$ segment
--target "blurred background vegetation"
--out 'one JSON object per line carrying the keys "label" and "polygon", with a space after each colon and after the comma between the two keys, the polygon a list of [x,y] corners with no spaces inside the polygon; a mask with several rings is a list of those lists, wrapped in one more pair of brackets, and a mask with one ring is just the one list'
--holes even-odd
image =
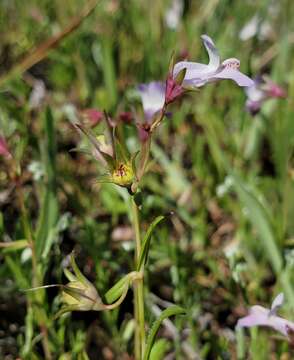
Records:
{"label": "blurred background vegetation", "polygon": [[[84,142],[68,122],[73,110],[90,108],[105,109],[114,117],[121,112],[137,109],[140,118],[142,112],[135,89],[139,83],[165,79],[171,54],[174,50],[177,57],[206,62],[207,56],[199,36],[205,32],[215,41],[223,59],[234,56],[241,60],[241,71],[253,77],[264,72],[288,91],[287,99],[266,101],[259,114],[253,117],[245,111],[245,92],[229,81],[208,85],[173,105],[172,116],[164,122],[155,136],[149,172],[144,178],[142,217],[144,229],[159,214],[175,211],[170,220],[158,227],[152,241],[146,282],[150,292],[146,298],[147,318],[149,324],[168,303],[176,303],[188,309],[188,315],[162,327],[162,358],[175,359],[292,359],[290,346],[272,332],[259,329],[237,335],[235,328],[236,320],[245,314],[249,305],[260,303],[269,305],[274,295],[282,290],[285,294],[287,302],[281,313],[293,321],[294,191],[293,145],[294,133],[294,5],[292,0],[227,0],[183,1],[101,0],[90,14],[86,14],[87,1],[28,0],[1,0],[0,8],[0,131],[7,141],[14,160],[0,159],[0,231],[2,242],[24,240],[32,232],[36,245],[36,268],[32,270],[31,251],[20,244],[0,251],[0,359],[44,359],[41,340],[46,336],[53,359],[129,359],[132,351],[133,309],[131,293],[118,311],[103,313],[72,313],[55,321],[51,320],[58,309],[58,290],[53,289],[34,295],[20,291],[36,284],[64,283],[62,272],[68,261],[68,254],[74,249],[81,269],[102,294],[132,268],[133,235],[129,220],[129,204],[124,190],[111,184],[97,184],[95,178],[99,166],[84,154],[68,151]],[[129,146],[134,149],[139,147],[135,126],[129,123],[124,130]],[[170,11],[174,3],[179,4],[179,21],[172,21]],[[21,170],[21,176],[11,175],[13,166]],[[27,214],[20,209],[20,191]],[[57,36],[56,41],[44,52],[49,40]],[[59,36],[65,29],[69,29],[62,40]]]}

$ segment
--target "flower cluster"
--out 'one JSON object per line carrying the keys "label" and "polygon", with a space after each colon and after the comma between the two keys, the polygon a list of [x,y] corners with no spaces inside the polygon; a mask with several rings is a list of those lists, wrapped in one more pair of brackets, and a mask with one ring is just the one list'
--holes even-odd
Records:
{"label": "flower cluster", "polygon": [[144,142],[148,137],[151,130],[155,128],[160,122],[166,110],[166,106],[182,96],[185,92],[195,90],[210,82],[215,82],[224,79],[230,79],[234,81],[241,87],[250,87],[255,84],[250,78],[239,71],[240,61],[235,58],[231,58],[221,61],[218,51],[212,39],[207,35],[202,35],[202,41],[208,53],[209,59],[209,63],[205,64],[187,61],[181,61],[175,64],[172,63],[165,83],[158,81],[153,81],[147,84],[143,84],[139,85],[138,90],[141,99],[145,117],[144,122],[138,125],[139,135]]}

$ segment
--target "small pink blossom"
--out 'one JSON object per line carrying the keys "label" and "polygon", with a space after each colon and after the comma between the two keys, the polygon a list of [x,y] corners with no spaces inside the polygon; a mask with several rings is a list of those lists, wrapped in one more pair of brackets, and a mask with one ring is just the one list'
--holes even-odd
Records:
{"label": "small pink blossom", "polygon": [[238,320],[237,324],[237,328],[243,327],[247,327],[260,326],[270,327],[277,331],[281,333],[289,339],[290,333],[294,332],[294,323],[281,317],[277,316],[277,311],[282,305],[284,301],[284,296],[282,292],[273,300],[270,310],[264,307],[259,305],[252,306],[249,311],[248,315]]}
{"label": "small pink blossom", "polygon": [[262,106],[265,101],[271,98],[285,98],[287,95],[286,91],[281,87],[272,81],[268,77],[264,76],[262,77],[258,77],[254,79],[254,83],[251,87],[245,88],[245,92],[247,96],[246,105],[246,110],[252,114],[250,115],[256,115],[260,111]]}

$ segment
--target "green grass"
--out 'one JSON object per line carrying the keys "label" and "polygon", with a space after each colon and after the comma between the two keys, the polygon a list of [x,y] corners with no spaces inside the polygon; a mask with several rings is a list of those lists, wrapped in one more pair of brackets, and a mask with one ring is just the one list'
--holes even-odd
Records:
{"label": "green grass", "polygon": [[[291,0],[275,2],[273,12],[269,1],[185,1],[183,18],[177,30],[168,29],[163,18],[170,1],[100,1],[94,11],[41,61],[24,73],[20,70],[10,76],[10,72],[29,51],[66,27],[80,12],[87,1],[73,0],[65,4],[59,1],[14,1],[0,2],[0,130],[7,139],[15,160],[23,170],[18,188],[9,178],[13,168],[11,162],[0,159],[1,241],[33,240],[35,245],[37,263],[33,271],[30,252],[24,242],[11,251],[0,250],[1,358],[44,359],[44,327],[48,328],[47,345],[54,359],[98,359],[124,358],[133,351],[133,308],[131,291],[118,311],[74,314],[52,321],[60,306],[57,289],[27,294],[21,290],[40,284],[64,283],[63,268],[68,262],[68,255],[74,248],[80,269],[95,284],[101,297],[121,278],[133,269],[133,238],[128,236],[130,207],[126,190],[111,184],[96,184],[99,166],[85,154],[68,152],[82,141],[69,122],[70,106],[79,109],[92,107],[108,111],[113,117],[121,111],[136,109],[139,117],[143,113],[133,90],[139,83],[165,79],[171,54],[189,53],[189,59],[201,62],[208,61],[199,36],[205,33],[213,38],[223,59],[235,57],[241,60],[241,71],[253,76],[266,71],[272,79],[287,89],[288,99],[269,100],[254,119],[244,109],[246,99],[243,90],[230,81],[209,84],[171,106],[173,116],[165,119],[155,135],[149,171],[143,179],[141,216],[144,232],[156,217],[173,211],[174,215],[156,227],[150,243],[146,282],[150,294],[146,299],[146,315],[149,326],[158,317],[154,308],[164,309],[165,302],[175,303],[187,310],[188,315],[175,318],[172,329],[167,325],[160,328],[160,336],[166,340],[157,345],[163,353],[174,353],[177,359],[188,359],[187,350],[203,359],[247,359],[292,358],[289,345],[270,330],[257,329],[239,334],[235,330],[236,321],[246,313],[248,306],[259,303],[269,306],[275,294],[285,292],[286,303],[281,312],[287,319],[294,320],[294,263],[294,179],[293,160],[294,128],[293,5]],[[241,29],[257,12],[271,27],[270,38],[241,41],[238,36]],[[34,79],[44,80],[47,89],[46,104],[35,110],[29,109],[29,99]],[[139,146],[134,126],[129,125],[123,130],[130,148],[135,151]],[[21,191],[28,214],[21,211],[17,189]],[[114,231],[124,229],[125,239],[115,240]]]}

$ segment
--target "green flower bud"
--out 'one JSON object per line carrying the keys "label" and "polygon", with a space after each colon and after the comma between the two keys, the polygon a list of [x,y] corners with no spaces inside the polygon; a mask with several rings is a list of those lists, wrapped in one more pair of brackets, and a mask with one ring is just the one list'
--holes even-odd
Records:
{"label": "green flower bud", "polygon": [[120,186],[127,187],[131,186],[135,179],[135,175],[132,164],[128,163],[120,163],[114,170],[112,173],[111,178],[113,183]]}
{"label": "green flower bud", "polygon": [[94,286],[89,282],[84,283],[77,280],[76,281],[72,281],[65,285],[62,292],[61,298],[63,303],[68,306],[75,310],[84,311],[94,310],[98,311],[104,309],[104,306],[98,293]]}
{"label": "green flower bud", "polygon": [[[111,310],[117,307],[121,304],[125,297],[127,293],[129,286],[129,281],[123,283],[120,289],[119,293],[119,297],[114,303],[110,304],[104,304],[101,299],[96,289],[93,285],[81,272],[77,266],[73,255],[71,255],[71,263],[74,273],[74,274],[66,269],[64,271],[66,277],[68,278],[69,282],[66,286],[59,285],[62,289],[61,299],[64,304],[60,311],[56,314],[55,319],[66,312],[77,311],[86,311],[95,310],[93,311]],[[132,273],[130,277],[131,280],[134,276]]]}

